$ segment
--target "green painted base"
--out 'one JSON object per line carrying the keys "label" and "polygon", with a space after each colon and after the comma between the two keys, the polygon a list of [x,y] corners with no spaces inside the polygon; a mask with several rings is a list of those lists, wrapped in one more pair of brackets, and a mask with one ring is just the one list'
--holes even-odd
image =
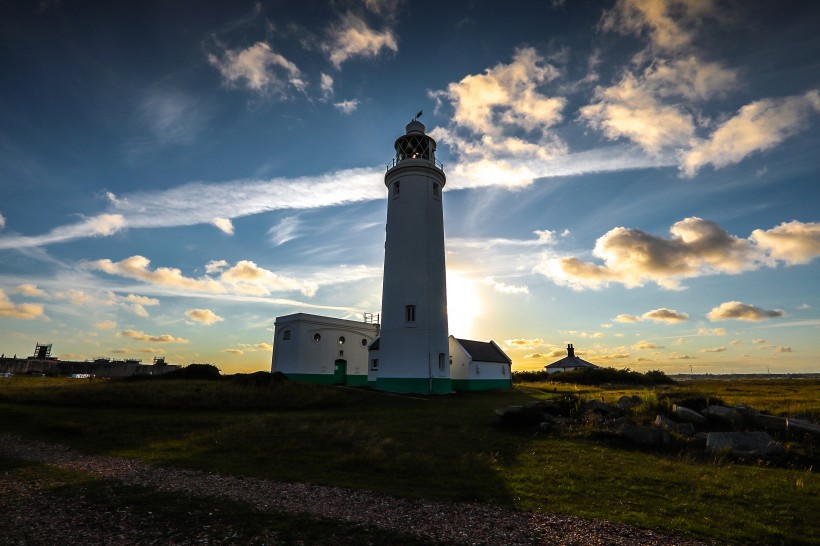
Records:
{"label": "green painted base", "polygon": [[344,383],[338,383],[336,380],[336,375],[332,373],[328,374],[310,374],[288,373],[284,375],[289,379],[295,381],[326,385],[345,384],[345,385],[356,386],[368,385],[367,375],[346,375]]}
{"label": "green painted base", "polygon": [[452,386],[453,390],[461,392],[470,391],[479,391],[497,389],[508,389],[512,387],[510,379],[473,380],[461,379],[452,379]]}
{"label": "green painted base", "polygon": [[450,378],[408,378],[385,378],[379,377],[375,383],[374,388],[388,392],[411,393],[422,393],[445,394],[452,392],[452,386]]}

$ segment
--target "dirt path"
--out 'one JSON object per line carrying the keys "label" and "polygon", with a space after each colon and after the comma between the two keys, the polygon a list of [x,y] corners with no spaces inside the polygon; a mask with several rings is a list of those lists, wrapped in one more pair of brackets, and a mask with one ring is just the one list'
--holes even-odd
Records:
{"label": "dirt path", "polygon": [[[159,491],[201,498],[227,499],[249,505],[256,513],[277,512],[302,514],[374,527],[434,542],[466,544],[507,545],[516,544],[595,545],[704,545],[702,542],[680,539],[617,523],[551,514],[518,512],[499,507],[481,504],[452,504],[432,502],[416,502],[365,491],[213,474],[199,471],[154,466],[127,458],[85,455],[62,446],[30,441],[8,434],[0,434],[0,454],[16,459],[47,464],[130,485],[144,486]],[[37,498],[37,515],[32,514],[32,524],[56,528],[65,523],[57,520],[49,523],[48,518],[72,517],[63,507],[40,506],[49,502],[40,494]],[[93,540],[93,528],[90,536],[74,536],[71,543],[133,544],[149,537],[129,536],[127,531],[103,541]],[[27,495],[26,484],[15,482],[0,474],[0,496],[17,495],[21,502]],[[194,536],[172,541],[177,544],[220,543]]]}

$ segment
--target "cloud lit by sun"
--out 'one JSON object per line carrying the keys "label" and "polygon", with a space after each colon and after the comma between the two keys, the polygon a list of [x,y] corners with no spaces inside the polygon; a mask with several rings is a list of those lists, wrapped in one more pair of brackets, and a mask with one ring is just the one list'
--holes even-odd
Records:
{"label": "cloud lit by sun", "polygon": [[476,282],[468,277],[456,271],[447,270],[447,298],[449,333],[458,337],[469,338],[473,335],[473,329],[475,321],[481,313],[482,309],[479,292]]}

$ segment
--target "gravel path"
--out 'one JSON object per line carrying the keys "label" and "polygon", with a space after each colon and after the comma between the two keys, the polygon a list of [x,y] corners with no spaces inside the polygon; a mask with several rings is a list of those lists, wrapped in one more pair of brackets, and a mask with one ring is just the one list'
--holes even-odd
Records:
{"label": "gravel path", "polygon": [[[484,504],[453,504],[407,500],[365,491],[215,474],[198,471],[154,466],[132,459],[107,456],[89,456],[62,446],[30,441],[8,434],[0,434],[0,454],[23,460],[43,463],[130,485],[144,486],[159,491],[205,498],[223,498],[247,504],[258,512],[304,513],[316,517],[375,527],[435,542],[466,544],[509,545],[660,545],[703,546],[703,542],[681,539],[622,524],[563,515],[520,512]],[[25,484],[6,479],[0,473],[0,488],[21,500],[35,497]],[[72,518],[71,512],[59,507],[35,506],[36,513],[55,520],[44,525],[61,526],[60,517]],[[126,530],[118,537],[109,537],[105,544],[147,543],[145,535],[130,536]],[[183,537],[166,543],[183,544],[210,543],[200,537]],[[73,543],[102,543],[91,536],[77,536]],[[49,502],[38,494],[35,503],[42,504]],[[127,519],[128,513],[105,516]]]}

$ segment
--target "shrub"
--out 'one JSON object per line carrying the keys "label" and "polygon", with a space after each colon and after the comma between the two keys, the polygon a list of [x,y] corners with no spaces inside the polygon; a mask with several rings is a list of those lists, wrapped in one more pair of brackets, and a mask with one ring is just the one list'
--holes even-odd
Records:
{"label": "shrub", "polygon": [[674,380],[668,377],[663,371],[655,370],[644,373],[625,369],[608,368],[587,368],[551,374],[547,376],[545,372],[516,372],[513,379],[519,382],[530,381],[546,381],[587,385],[620,384],[649,385],[673,384]]}
{"label": "shrub", "polygon": [[159,376],[160,378],[165,379],[205,380],[221,380],[220,370],[216,366],[209,364],[190,364],[190,365],[180,368]]}

